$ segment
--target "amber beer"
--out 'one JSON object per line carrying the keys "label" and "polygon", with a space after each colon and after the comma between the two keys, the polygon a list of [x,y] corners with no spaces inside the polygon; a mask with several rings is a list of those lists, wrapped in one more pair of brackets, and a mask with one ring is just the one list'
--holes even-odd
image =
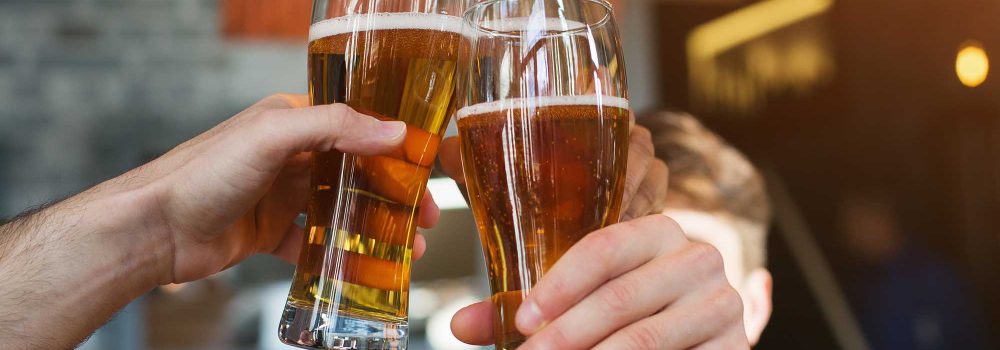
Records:
{"label": "amber beer", "polygon": [[464,168],[473,209],[484,246],[497,320],[494,332],[498,349],[514,349],[526,339],[514,327],[514,314],[527,292],[567,249],[587,234],[618,221],[624,183],[629,131],[629,116],[627,101],[617,97],[590,95],[501,100],[466,107],[458,111],[458,126],[462,140]]}
{"label": "amber beer", "polygon": [[[309,61],[309,88],[312,105],[344,103],[361,112],[383,120],[401,120],[407,124],[407,136],[401,148],[383,156],[355,156],[335,151],[314,153],[306,233],[301,254],[289,296],[280,335],[286,343],[299,346],[323,348],[405,348],[405,328],[401,332],[403,344],[368,344],[362,347],[353,338],[315,339],[362,329],[366,332],[381,320],[386,326],[384,338],[392,339],[397,327],[406,328],[411,254],[416,226],[416,216],[448,117],[453,111],[454,76],[461,37],[461,19],[453,16],[415,13],[387,13],[335,18],[316,23],[310,28]],[[316,326],[332,334],[285,334],[288,324],[299,322],[319,322],[330,314],[344,320],[364,320],[373,324],[329,320],[333,324]]]}

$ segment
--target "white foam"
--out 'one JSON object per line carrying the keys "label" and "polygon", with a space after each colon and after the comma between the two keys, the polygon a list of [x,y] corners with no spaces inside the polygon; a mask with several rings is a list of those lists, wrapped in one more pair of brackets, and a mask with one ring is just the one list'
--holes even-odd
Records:
{"label": "white foam", "polygon": [[484,30],[500,32],[546,32],[546,34],[557,34],[552,32],[573,32],[587,27],[584,23],[575,21],[558,18],[524,17],[517,17],[494,20],[490,20],[479,23],[480,30]]}
{"label": "white foam", "polygon": [[330,36],[346,33],[375,30],[406,29],[419,29],[449,32],[462,34],[462,17],[439,14],[417,13],[378,13],[376,14],[366,14],[352,15],[334,18],[315,23],[310,27],[309,40],[311,41]]}
{"label": "white foam", "polygon": [[554,96],[530,98],[516,98],[500,100],[477,104],[462,108],[456,112],[456,118],[459,119],[472,115],[491,113],[511,109],[530,109],[550,106],[579,105],[598,105],[608,107],[616,107],[625,109],[629,108],[629,104],[628,100],[624,98],[604,95],[574,95],[572,96]]}

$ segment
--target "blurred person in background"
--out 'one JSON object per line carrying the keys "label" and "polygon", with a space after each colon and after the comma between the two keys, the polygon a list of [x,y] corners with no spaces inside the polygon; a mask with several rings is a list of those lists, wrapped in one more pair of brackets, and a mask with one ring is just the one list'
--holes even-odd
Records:
{"label": "blurred person in background", "polygon": [[848,248],[852,253],[860,280],[851,291],[860,311],[861,324],[875,350],[909,349],[920,350],[968,349],[974,350],[987,349],[984,328],[984,317],[972,305],[978,305],[956,271],[946,263],[933,255],[930,251],[905,235],[900,224],[896,207],[889,194],[880,189],[862,189],[846,195],[839,204],[838,219]]}
{"label": "blurred person in background", "polygon": [[638,123],[650,130],[657,158],[664,160],[671,171],[664,214],[677,221],[690,239],[711,244],[723,254],[727,279],[736,288],[743,300],[745,329],[750,343],[755,345],[768,322],[772,309],[772,276],[766,268],[766,241],[771,219],[770,204],[762,177],[746,157],[689,114],[663,111],[639,118]]}
{"label": "blurred person in background", "polygon": [[[255,253],[270,253],[294,264],[301,246],[303,229],[293,221],[306,207],[309,182],[309,152],[335,150],[362,155],[384,154],[401,145],[406,135],[402,121],[383,122],[340,104],[309,107],[306,95],[277,95],[268,98],[146,164],[57,203],[23,214],[0,226],[0,349],[65,349],[75,347],[125,305],[157,286],[198,280],[227,269]],[[688,349],[748,349],[740,295],[728,284],[720,252],[708,244],[688,241],[677,223],[658,213],[666,191],[667,167],[654,158],[648,131],[637,127],[632,131],[624,204],[626,221],[593,232],[567,252],[532,291],[517,313],[518,328],[532,336],[523,348]],[[489,308],[466,319],[473,328],[458,327],[459,336],[479,335],[485,344],[492,328]],[[436,224],[439,212],[430,196],[424,196],[417,224],[425,228]],[[422,235],[414,240],[414,257],[420,257],[426,248]],[[442,149],[442,158],[458,160],[458,148]]]}
{"label": "blurred person in background", "polygon": [[[648,130],[656,158],[666,162],[669,173],[668,192],[646,192],[642,195],[662,195],[660,198],[633,198],[632,203],[649,203],[655,207],[666,206],[662,213],[676,221],[690,240],[709,244],[717,249],[722,255],[726,280],[739,292],[743,306],[743,321],[749,344],[756,344],[769,319],[771,312],[772,277],[765,267],[766,239],[770,222],[770,206],[762,178],[748,159],[688,114],[661,112],[638,118],[636,123]],[[488,345],[492,338],[490,301],[484,301],[461,310],[453,319],[453,329],[459,339],[471,344]],[[615,318],[614,311],[603,314],[580,314],[580,323],[593,322],[601,318]],[[442,152],[445,171],[458,172],[457,165],[449,165],[450,158]],[[648,280],[669,279],[665,276],[647,276]],[[648,293],[656,293],[655,283],[650,283]],[[668,177],[666,172],[650,172],[654,175]],[[661,273],[668,274],[677,272],[664,269]]]}

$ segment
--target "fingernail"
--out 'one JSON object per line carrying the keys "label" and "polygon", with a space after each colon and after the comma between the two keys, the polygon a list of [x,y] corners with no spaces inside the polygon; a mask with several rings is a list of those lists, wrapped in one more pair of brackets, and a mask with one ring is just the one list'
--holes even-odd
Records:
{"label": "fingernail", "polygon": [[376,131],[377,136],[388,139],[395,139],[400,137],[404,134],[406,130],[405,123],[401,121],[380,121]]}
{"label": "fingernail", "polygon": [[515,321],[521,330],[529,330],[529,333],[533,333],[543,326],[544,321],[543,316],[539,307],[534,302],[528,301],[521,306],[517,312]]}

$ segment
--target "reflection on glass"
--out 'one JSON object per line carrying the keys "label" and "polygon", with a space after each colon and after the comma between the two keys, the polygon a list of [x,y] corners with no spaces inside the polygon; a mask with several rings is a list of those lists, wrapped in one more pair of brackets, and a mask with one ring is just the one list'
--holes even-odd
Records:
{"label": "reflection on glass", "polygon": [[467,186],[485,252],[495,312],[494,338],[497,349],[515,349],[526,339],[514,326],[514,315],[529,290],[566,250],[590,232],[617,222],[621,205],[629,132],[628,101],[617,32],[609,6],[604,1],[497,0],[480,4],[466,14],[467,24],[475,34],[471,48],[465,105],[457,114]]}
{"label": "reflection on glass", "polygon": [[379,119],[404,121],[407,125],[406,139],[399,149],[381,156],[356,156],[335,151],[314,153],[312,164],[311,192],[303,247],[279,330],[279,337],[285,343],[301,347],[323,349],[405,349],[407,345],[411,253],[416,230],[416,215],[423,196],[447,117],[453,113],[454,79],[461,36],[461,1],[439,1],[429,5],[406,1],[388,1],[364,3],[317,0],[314,6],[314,22],[310,29],[309,60],[309,89],[312,105],[344,103],[358,111]]}

